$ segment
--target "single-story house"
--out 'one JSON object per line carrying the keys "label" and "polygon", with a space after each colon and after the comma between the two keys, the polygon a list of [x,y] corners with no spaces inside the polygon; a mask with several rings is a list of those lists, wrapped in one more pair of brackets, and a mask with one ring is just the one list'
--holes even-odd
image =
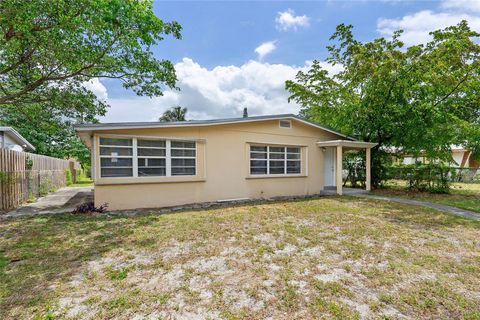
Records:
{"label": "single-story house", "polygon": [[286,196],[301,196],[318,194],[328,188],[336,190],[337,194],[342,194],[342,164],[343,150],[366,149],[367,165],[367,179],[366,188],[370,190],[370,150],[375,144],[355,140],[333,130],[291,114],[214,120],[174,122],[145,122],[86,124],[76,126],[77,133],[90,149],[92,156],[92,176],[95,184],[94,193],[96,205],[107,203],[111,210],[160,207],[206,202],[268,198]]}
{"label": "single-story house", "polygon": [[17,151],[35,151],[35,147],[27,140],[14,129],[15,128],[10,127],[0,126],[0,148],[5,149]]}
{"label": "single-story house", "polygon": [[[473,157],[472,151],[462,146],[456,145],[450,145],[452,158],[451,167],[458,168],[465,168],[478,169],[480,166],[480,162]],[[428,159],[423,155],[416,157],[415,156],[406,154],[399,157],[400,162],[405,165],[414,164],[417,162],[426,163],[428,162]]]}

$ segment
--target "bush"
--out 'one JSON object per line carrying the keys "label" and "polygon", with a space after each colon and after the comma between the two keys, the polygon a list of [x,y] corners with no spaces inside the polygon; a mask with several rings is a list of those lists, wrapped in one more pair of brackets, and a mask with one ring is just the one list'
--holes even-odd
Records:
{"label": "bush", "polygon": [[343,166],[344,170],[348,172],[346,177],[344,180],[344,187],[348,181],[353,188],[360,186],[361,188],[365,188],[366,180],[366,176],[365,157],[364,153],[346,153],[343,158]]}
{"label": "bush", "polygon": [[65,169],[66,185],[69,186],[73,184],[73,178],[72,173],[70,169]]}
{"label": "bush", "polygon": [[38,192],[40,196],[44,196],[48,194],[49,192],[53,191],[53,188],[52,188],[50,179],[47,177],[42,177],[39,185],[39,189]]}
{"label": "bush", "polygon": [[412,191],[425,191],[435,193],[448,193],[450,189],[450,182],[455,180],[456,172],[454,169],[442,164],[425,164],[418,163],[411,165],[403,165],[391,168],[391,172],[390,177],[396,179],[407,180],[408,184],[408,189]]}
{"label": "bush", "polygon": [[75,208],[76,209],[71,213],[77,214],[94,213],[103,213],[107,211],[108,204],[106,203],[98,207],[95,206],[94,202],[88,202],[81,204]]}

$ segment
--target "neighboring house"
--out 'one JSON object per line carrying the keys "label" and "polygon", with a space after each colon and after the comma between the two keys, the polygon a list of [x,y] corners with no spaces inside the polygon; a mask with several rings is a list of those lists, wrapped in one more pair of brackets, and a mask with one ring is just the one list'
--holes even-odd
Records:
{"label": "neighboring house", "polygon": [[35,147],[15,130],[11,127],[0,127],[0,148],[12,150],[17,151],[35,151]]}
{"label": "neighboring house", "polygon": [[[343,150],[366,149],[367,160],[370,160],[370,150],[375,144],[358,141],[339,133],[293,115],[278,115],[201,121],[88,124],[76,126],[77,133],[92,151],[92,174],[95,184],[95,204],[108,203],[111,210],[170,206],[204,202],[267,198],[283,196],[299,196],[319,194],[326,188],[333,187],[338,194],[342,194],[342,166]],[[367,189],[370,189],[370,161],[367,162]]]}
{"label": "neighboring house", "polygon": [[[480,167],[480,162],[474,159],[471,151],[461,146],[453,145],[452,144],[451,149],[453,162],[451,164],[452,167],[459,168],[471,168],[476,169]],[[402,157],[401,156],[400,160],[402,164],[415,164],[416,162],[427,163],[428,161],[425,156],[415,157],[411,155],[406,155]]]}

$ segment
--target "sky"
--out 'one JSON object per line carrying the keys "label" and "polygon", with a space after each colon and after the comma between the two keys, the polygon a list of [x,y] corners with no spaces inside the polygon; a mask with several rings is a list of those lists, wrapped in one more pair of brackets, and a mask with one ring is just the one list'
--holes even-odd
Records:
{"label": "sky", "polygon": [[[456,24],[465,18],[473,29],[480,32],[480,0],[404,1],[400,0],[314,1],[167,1],[155,0],[153,9],[156,15],[165,21],[178,21],[182,26],[182,40],[177,40],[168,36],[153,49],[156,58],[169,60],[174,63],[178,79],[177,86],[180,90],[165,89],[163,96],[154,98],[142,97],[122,87],[119,81],[108,79],[94,79],[85,85],[111,106],[105,116],[100,118],[100,122],[156,121],[165,110],[177,105],[188,108],[187,120],[241,117],[244,107],[248,108],[249,115],[261,115],[299,112],[300,107],[293,102],[288,103],[288,92],[284,90],[286,80],[294,79],[299,70],[307,70],[313,60],[324,61],[328,54],[326,47],[337,25],[341,23],[354,25],[354,36],[360,41],[369,41],[381,36],[389,38],[397,29],[404,29],[402,40],[407,46],[429,41],[428,32]],[[329,72],[338,72],[339,68],[322,63]]]}

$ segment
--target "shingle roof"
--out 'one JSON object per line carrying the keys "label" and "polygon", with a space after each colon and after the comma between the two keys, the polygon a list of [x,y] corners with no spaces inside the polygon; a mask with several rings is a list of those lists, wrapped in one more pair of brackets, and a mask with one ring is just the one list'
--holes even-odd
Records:
{"label": "shingle roof", "polygon": [[75,125],[75,130],[78,132],[103,130],[122,129],[154,128],[173,127],[196,126],[203,126],[227,124],[233,123],[250,122],[269,120],[294,119],[304,123],[308,125],[316,127],[349,139],[354,140],[354,139],[330,128],[307,120],[293,114],[279,114],[275,115],[251,116],[248,117],[205,120],[196,120],[173,122],[162,122],[158,121],[154,122],[128,122],[106,123],[84,124]]}

